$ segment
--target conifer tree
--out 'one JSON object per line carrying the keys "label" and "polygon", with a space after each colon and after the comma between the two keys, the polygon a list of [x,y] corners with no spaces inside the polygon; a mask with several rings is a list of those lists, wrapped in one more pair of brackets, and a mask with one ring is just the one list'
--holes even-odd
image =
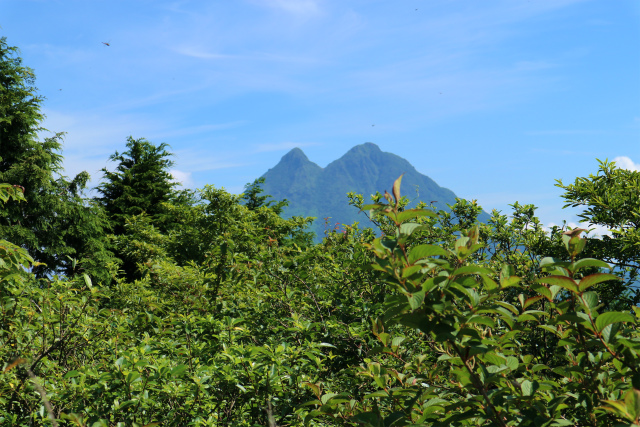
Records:
{"label": "conifer tree", "polygon": [[157,146],[143,138],[137,139],[129,137],[125,146],[129,149],[122,153],[116,152],[108,159],[118,163],[113,172],[103,167],[103,182],[95,189],[102,195],[96,199],[104,208],[108,214],[113,227],[114,235],[121,235],[125,233],[126,219],[143,213],[150,216],[153,224],[163,229],[162,224],[166,222],[166,211],[161,204],[170,201],[176,192],[172,189],[178,184],[173,181],[169,169],[174,163],[169,159],[173,154],[165,150],[169,146],[164,143]]}
{"label": "conifer tree", "polygon": [[138,265],[140,248],[137,246],[148,244],[149,235],[139,235],[139,226],[140,221],[151,227],[149,231],[160,239],[172,227],[172,219],[165,204],[172,201],[180,203],[179,193],[174,190],[176,184],[168,170],[174,163],[168,158],[173,155],[165,149],[169,146],[164,143],[157,146],[143,138],[137,139],[129,137],[126,144],[127,150],[121,153],[116,152],[108,158],[118,163],[114,171],[103,168],[103,181],[96,189],[101,196],[95,199],[106,211],[110,221],[114,235],[113,241],[115,254],[122,262],[121,268],[129,282],[139,277]]}
{"label": "conifer tree", "polygon": [[90,272],[98,277],[105,274],[104,267],[112,259],[104,244],[104,229],[108,224],[99,207],[88,201],[83,200],[82,193],[89,178],[88,172],[83,172],[70,181],[61,175],[63,158],[61,153],[63,133],[59,133],[41,140],[37,134],[46,131],[42,126],[44,116],[41,111],[41,105],[44,100],[35,87],[35,74],[30,68],[23,66],[16,47],[9,46],[3,36],[0,40],[0,182],[22,187],[27,203],[9,201],[0,208],[0,237],[27,249],[35,260],[45,264],[33,269],[40,276],[60,272],[70,275],[83,268],[98,268]]}

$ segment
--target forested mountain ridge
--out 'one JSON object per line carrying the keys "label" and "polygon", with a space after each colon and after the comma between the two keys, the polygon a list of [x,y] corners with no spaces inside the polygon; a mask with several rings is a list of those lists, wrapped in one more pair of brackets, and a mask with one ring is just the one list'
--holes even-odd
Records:
{"label": "forested mountain ridge", "polygon": [[[403,174],[403,187],[407,189],[406,194],[411,201],[408,207],[412,207],[421,201],[433,205],[436,209],[449,210],[448,205],[455,205],[457,195],[452,191],[439,185],[429,177],[418,172],[409,161],[392,153],[384,152],[375,144],[369,142],[352,147],[346,154],[322,168],[309,160],[300,148],[295,148],[285,155],[276,166],[265,173],[264,192],[279,200],[287,199],[290,205],[284,208],[283,214],[288,217],[294,216],[317,217],[312,227],[318,239],[324,235],[325,218],[329,218],[329,224],[351,224],[358,221],[364,226],[372,226],[365,215],[356,208],[348,204],[347,194],[352,191],[367,198],[378,191],[390,190],[389,185],[399,176]],[[490,216],[482,211],[479,217],[479,221],[486,222]]]}

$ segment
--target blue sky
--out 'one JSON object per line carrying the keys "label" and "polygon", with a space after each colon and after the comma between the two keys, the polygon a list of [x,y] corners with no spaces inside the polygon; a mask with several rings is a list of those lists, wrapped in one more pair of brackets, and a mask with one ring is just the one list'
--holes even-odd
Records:
{"label": "blue sky", "polygon": [[324,167],[358,143],[371,142],[410,161],[420,171],[463,198],[476,199],[488,211],[495,208],[508,213],[511,202],[534,203],[543,222],[575,221],[574,211],[562,210],[561,190],[553,186],[556,178],[568,183],[597,171],[597,159],[618,159],[628,168],[640,168],[640,1],[632,0],[201,0],[0,0],[0,34],[20,49],[25,64],[35,70],[47,117],[45,128],[66,132],[64,156],[67,176],[86,169],[97,183],[111,153],[123,149],[127,136],[168,143],[175,154],[175,175],[191,188],[211,184],[236,192],[275,165],[292,147],[301,147],[310,159]]}

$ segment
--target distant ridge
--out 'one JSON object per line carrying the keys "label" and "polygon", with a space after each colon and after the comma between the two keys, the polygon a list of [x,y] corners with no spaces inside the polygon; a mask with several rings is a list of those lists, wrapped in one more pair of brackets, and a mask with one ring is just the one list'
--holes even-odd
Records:
{"label": "distant ridge", "polygon": [[[432,202],[439,209],[448,209],[446,204],[454,204],[456,196],[451,190],[441,187],[429,177],[420,173],[405,159],[391,153],[381,151],[377,145],[368,142],[354,147],[341,157],[323,168],[310,161],[300,148],[294,148],[285,155],[276,166],[268,170],[263,176],[265,180],[263,187],[265,194],[270,194],[277,200],[288,199],[289,205],[283,212],[285,216],[311,216],[317,218],[312,228],[319,240],[324,236],[326,217],[330,217],[328,225],[332,228],[336,223],[349,224],[359,221],[363,227],[371,225],[366,216],[355,208],[348,205],[347,193],[352,191],[364,195],[366,200],[377,191],[391,191],[393,181],[404,173],[402,184],[402,194],[410,198],[414,206],[418,201]],[[484,212],[480,220],[488,220],[488,215]]]}

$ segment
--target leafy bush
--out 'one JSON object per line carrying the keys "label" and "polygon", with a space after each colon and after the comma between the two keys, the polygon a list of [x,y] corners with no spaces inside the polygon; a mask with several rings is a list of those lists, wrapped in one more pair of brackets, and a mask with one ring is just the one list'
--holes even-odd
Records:
{"label": "leafy bush", "polygon": [[[579,235],[586,230],[578,229],[565,232],[562,239],[569,258],[566,262],[546,257],[541,263],[543,273],[525,288],[512,267],[506,264],[499,270],[470,261],[483,246],[479,241],[479,227],[472,227],[457,239],[452,249],[421,243],[415,237],[424,226],[414,222],[415,218],[436,215],[426,210],[401,210],[399,194],[400,178],[393,186],[393,196],[385,194],[386,202],[363,207],[389,218],[396,232],[376,239],[369,245],[376,257],[373,268],[381,272],[389,290],[385,303],[385,313],[373,322],[373,332],[380,343],[357,370],[369,387],[366,394],[342,390],[323,394],[315,389],[318,399],[309,403],[316,408],[304,414],[306,422],[334,420],[339,424],[378,426],[407,425],[485,425],[578,426],[640,425],[640,377],[639,373],[640,338],[636,326],[639,309],[634,306],[632,312],[603,311],[599,295],[592,289],[599,283],[621,279],[614,275],[602,272],[590,273],[591,269],[607,270],[610,265],[595,259],[577,259],[588,241]],[[538,330],[545,332],[533,345],[523,345],[526,337]],[[518,292],[516,304],[503,301],[505,291]]]}

